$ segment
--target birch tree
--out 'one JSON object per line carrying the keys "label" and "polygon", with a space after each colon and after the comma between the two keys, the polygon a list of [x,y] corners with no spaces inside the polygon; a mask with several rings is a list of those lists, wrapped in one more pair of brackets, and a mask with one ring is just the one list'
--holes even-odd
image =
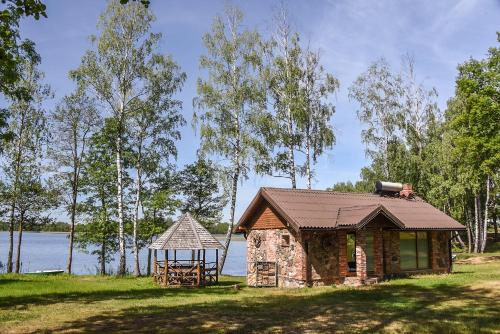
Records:
{"label": "birch tree", "polygon": [[[113,255],[119,248],[116,196],[116,164],[114,164],[113,153],[115,148],[113,139],[116,131],[113,119],[107,119],[101,128],[89,138],[89,148],[86,154],[86,159],[82,160],[80,185],[82,194],[85,198],[83,202],[79,204],[79,210],[83,215],[84,226],[75,237],[75,245],[86,252],[90,247],[92,255],[97,255],[99,264],[99,273],[104,276],[107,272],[106,265],[113,259]],[[124,177],[124,185],[127,185],[129,179],[125,170]]]}
{"label": "birch tree", "polygon": [[197,88],[198,96],[194,100],[194,104],[197,110],[194,115],[194,124],[200,126],[201,144],[201,152],[217,156],[221,159],[222,163],[230,184],[230,224],[228,228],[224,245],[225,249],[220,260],[220,271],[222,271],[229,246],[234,222],[236,202],[239,182],[245,179],[251,168],[253,160],[265,155],[266,151],[255,134],[253,116],[264,108],[264,92],[258,79],[257,69],[261,64],[260,40],[259,33],[243,28],[243,13],[235,7],[227,7],[224,16],[215,17],[211,31],[202,38],[208,54],[200,57],[200,67],[208,72],[208,78],[199,78]]}
{"label": "birch tree", "polygon": [[12,138],[4,147],[3,169],[6,177],[7,195],[9,202],[9,245],[7,261],[7,272],[13,272],[13,237],[16,214],[19,202],[26,195],[22,190],[21,181],[27,179],[23,177],[23,172],[30,170],[26,167],[38,164],[42,156],[43,145],[48,138],[46,123],[46,114],[42,107],[42,102],[52,96],[49,85],[43,84],[44,74],[37,69],[38,64],[30,59],[21,64],[22,68],[20,79],[16,84],[18,88],[30,95],[30,99],[12,97],[7,101],[11,103],[9,107],[9,127],[8,132],[12,133]]}
{"label": "birch tree", "polygon": [[131,120],[129,130],[130,134],[131,162],[135,170],[135,194],[133,217],[133,234],[132,238],[134,258],[134,272],[135,276],[140,276],[138,233],[139,215],[143,200],[143,188],[156,174],[157,170],[161,169],[161,164],[168,164],[171,158],[176,158],[177,152],[175,141],[180,139],[179,127],[186,123],[180,112],[181,102],[173,98],[174,94],[180,90],[186,77],[175,62],[168,56],[155,55],[147,65],[145,76],[148,83],[147,91],[143,99],[135,101],[134,111],[131,116]]}
{"label": "birch tree", "polygon": [[124,5],[115,0],[110,2],[107,8],[101,16],[98,25],[99,35],[91,37],[95,47],[87,52],[83,57],[80,67],[72,72],[72,77],[86,86],[106,107],[114,121],[116,128],[115,148],[117,197],[117,218],[119,230],[119,248],[120,254],[118,274],[123,275],[126,270],[126,252],[124,223],[126,208],[124,201],[125,191],[123,183],[124,171],[123,161],[124,145],[132,115],[136,112],[136,108],[142,108],[141,99],[145,98],[155,89],[160,89],[165,82],[161,80],[161,73],[165,69],[162,65],[166,58],[156,52],[161,35],[150,33],[150,28],[154,18],[152,14],[146,7],[134,1]]}
{"label": "birch tree", "polygon": [[52,130],[55,140],[49,151],[49,153],[55,163],[56,177],[63,182],[61,186],[65,193],[64,202],[70,217],[70,227],[68,257],[66,270],[69,275],[72,271],[73,249],[78,200],[80,193],[80,180],[82,168],[87,158],[88,142],[91,136],[100,124],[100,115],[97,110],[94,100],[86,95],[85,91],[80,87],[73,93],[63,98],[62,102],[59,104],[52,115]]}
{"label": "birch tree", "polygon": [[398,132],[398,120],[402,111],[401,101],[402,91],[401,78],[392,72],[389,65],[385,59],[379,59],[370,65],[367,71],[360,75],[349,88],[349,97],[358,102],[360,107],[357,113],[357,117],[361,122],[366,124],[366,129],[363,129],[361,135],[362,141],[366,146],[365,154],[373,160],[379,159],[382,164],[382,171],[385,178],[389,178],[389,160],[388,155],[390,143],[393,138],[402,138]]}
{"label": "birch tree", "polygon": [[290,180],[292,189],[297,187],[297,171],[296,150],[300,148],[303,140],[303,133],[299,130],[300,122],[304,120],[305,109],[303,96],[301,88],[301,80],[303,76],[303,52],[300,46],[298,34],[292,31],[286,9],[282,7],[276,14],[274,21],[275,29],[268,48],[268,68],[265,72],[265,77],[268,84],[268,91],[272,105],[272,110],[269,117],[268,127],[262,130],[267,140],[267,144],[273,151],[268,162],[266,173],[276,177],[284,177]]}
{"label": "birch tree", "polygon": [[[459,163],[456,167],[468,176],[466,189],[473,196],[472,207],[474,227],[473,231],[474,241],[474,252],[484,252],[487,240],[487,232],[489,216],[492,205],[492,193],[498,194],[498,180],[500,161],[500,122],[500,92],[499,88],[500,76],[500,47],[491,47],[488,52],[487,58],[482,60],[469,59],[458,67],[459,72],[456,82],[456,95],[452,101],[454,102],[447,111],[449,126],[453,133],[454,147],[453,154]],[[500,33],[498,33],[498,40],[500,43]]]}
{"label": "birch tree", "polygon": [[307,188],[311,189],[314,172],[313,167],[319,156],[323,153],[325,149],[332,147],[335,141],[335,137],[331,123],[331,118],[335,111],[334,105],[328,102],[327,98],[339,88],[339,81],[331,74],[326,72],[320,62],[320,56],[319,51],[315,52],[307,50],[305,54],[303,77],[301,85],[303,90],[304,108],[303,118],[299,123],[299,129],[304,139],[302,145],[306,159],[303,170],[307,180]]}

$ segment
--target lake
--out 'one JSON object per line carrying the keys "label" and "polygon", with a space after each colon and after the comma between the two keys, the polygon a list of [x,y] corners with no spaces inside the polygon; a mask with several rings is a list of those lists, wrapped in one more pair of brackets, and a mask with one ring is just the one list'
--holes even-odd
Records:
{"label": "lake", "polygon": [[[65,269],[67,260],[69,239],[67,233],[48,233],[24,232],[21,254],[22,272],[26,272],[39,270],[60,269]],[[242,276],[246,275],[246,240],[237,239],[231,241],[228,254],[224,268],[223,273],[227,275],[235,275]],[[97,260],[97,256],[91,255],[75,247],[73,258],[73,274],[97,274],[99,266]],[[7,258],[8,242],[8,232],[0,232],[0,262],[4,266]],[[147,249],[140,250],[140,265],[142,274],[146,272],[147,258]],[[118,254],[116,254],[113,261],[107,265],[107,270],[111,269],[112,272],[116,272],[118,265]],[[130,272],[133,272],[133,256],[130,250],[127,254],[127,267]],[[182,252],[178,251],[178,258],[190,259],[191,255],[191,251],[186,251]],[[215,251],[207,251],[207,261],[213,261],[215,258]],[[163,261],[163,252],[158,252],[158,259]],[[15,233],[15,243],[17,240],[17,233]],[[217,238],[222,242],[223,236]],[[0,271],[6,271],[3,266]],[[14,245],[14,253],[16,248],[16,243]]]}

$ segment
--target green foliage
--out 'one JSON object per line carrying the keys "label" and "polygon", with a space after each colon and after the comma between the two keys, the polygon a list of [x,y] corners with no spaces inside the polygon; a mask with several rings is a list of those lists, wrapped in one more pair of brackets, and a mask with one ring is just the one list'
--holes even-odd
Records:
{"label": "green foliage", "polygon": [[[99,213],[95,214],[81,226],[75,236],[75,241],[77,246],[84,251],[96,256],[101,269],[99,270],[101,275],[107,274],[105,264],[114,260],[113,256],[118,250],[118,227],[117,222],[109,219],[104,210],[100,210]],[[89,249],[93,249],[90,252]]]}
{"label": "green foliage", "polygon": [[46,17],[46,7],[40,0],[3,0],[2,3],[6,4],[4,9],[0,10],[0,92],[8,96],[15,95],[19,98],[24,98],[29,99],[29,94],[13,86],[20,78],[22,70],[22,64],[25,60],[29,59],[34,62],[39,62],[40,59],[34,48],[34,43],[28,40],[21,40],[19,30],[20,22],[23,18],[33,16],[37,21],[41,16]]}
{"label": "green foliage", "polygon": [[208,71],[208,76],[206,80],[199,78],[197,86],[198,97],[192,102],[198,111],[194,113],[193,124],[200,126],[201,146],[201,152],[219,156],[227,160],[229,179],[245,177],[249,171],[252,162],[267,152],[255,135],[253,118],[257,117],[265,100],[265,95],[257,76],[256,70],[261,64],[260,35],[256,32],[245,29],[242,22],[243,14],[239,9],[232,7],[226,7],[226,18],[216,17],[213,23],[211,33],[204,34],[203,41],[208,53],[200,57],[200,67]]}
{"label": "green foliage", "polygon": [[330,191],[339,192],[358,192],[362,193],[365,192],[369,192],[364,186],[364,185],[361,181],[357,181],[354,185],[351,181],[346,181],[348,182],[339,182],[328,188],[326,190]]}
{"label": "green foliage", "polygon": [[[78,212],[84,215],[84,225],[78,225],[75,241],[77,246],[82,250],[93,249],[90,254],[97,255],[101,274],[106,274],[105,264],[112,260],[112,255],[117,251],[118,235],[118,225],[116,219],[117,212],[116,197],[116,165],[113,158],[113,140],[116,130],[116,125],[113,119],[106,119],[103,128],[92,135],[90,139],[87,159],[83,161],[81,178],[80,183],[82,192],[86,200],[78,205]],[[131,182],[125,174],[125,185]]]}
{"label": "green foliage", "polygon": [[188,212],[194,216],[202,225],[208,228],[221,221],[222,217],[222,211],[226,204],[226,198],[225,194],[221,194],[220,183],[218,177],[218,170],[211,161],[207,161],[199,157],[195,163],[185,166],[184,170],[180,173],[180,190],[184,196],[184,200],[180,210],[183,212]]}

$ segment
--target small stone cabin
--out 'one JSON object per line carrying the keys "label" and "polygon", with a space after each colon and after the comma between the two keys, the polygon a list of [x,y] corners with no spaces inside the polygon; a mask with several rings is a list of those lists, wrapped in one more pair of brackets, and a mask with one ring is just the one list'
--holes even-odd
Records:
{"label": "small stone cabin", "polygon": [[326,191],[295,189],[261,188],[240,219],[235,229],[235,233],[243,233],[247,239],[247,278],[249,286],[299,287],[316,285],[372,283],[387,277],[420,273],[451,273],[451,247],[452,231],[465,230],[464,226],[431,205],[412,195],[411,185],[406,185],[401,192],[376,194],[364,193],[342,193]]}

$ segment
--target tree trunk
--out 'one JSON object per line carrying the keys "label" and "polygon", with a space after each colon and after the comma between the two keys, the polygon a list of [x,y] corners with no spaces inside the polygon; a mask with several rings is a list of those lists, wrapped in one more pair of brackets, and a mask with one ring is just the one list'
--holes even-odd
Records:
{"label": "tree trunk", "polygon": [[460,245],[462,249],[466,249],[466,248],[465,244],[460,235],[456,230],[455,233],[455,234]]}
{"label": "tree trunk", "polygon": [[67,268],[66,270],[68,274],[72,274],[72,263],[74,238],[75,228],[76,210],[78,190],[77,191],[78,184],[77,186],[78,178],[78,166],[75,165],[73,171],[73,187],[72,191],[71,214],[70,228],[69,243],[69,251],[68,255]]}
{"label": "tree trunk", "polygon": [[106,237],[104,236],[102,241],[101,248],[100,274],[105,276],[106,272],[105,264],[106,260]]}
{"label": "tree trunk", "polygon": [[17,250],[16,265],[15,269],[15,273],[20,273],[21,261],[20,263],[21,255],[21,249],[23,230],[24,216],[24,212],[20,214],[19,227],[18,233]]}
{"label": "tree trunk", "polygon": [[487,238],[488,217],[489,210],[490,190],[490,177],[488,174],[486,182],[486,196],[485,203],[484,218],[482,235],[481,240],[482,238],[481,247],[481,253],[485,253],[484,252],[486,246]]}
{"label": "tree trunk", "polygon": [[14,224],[15,212],[17,196],[18,196],[17,191],[18,187],[20,170],[22,154],[22,139],[24,131],[25,114],[23,112],[21,118],[21,123],[18,136],[18,141],[16,151],[15,166],[14,175],[13,196],[11,206],[10,218],[9,223],[9,246],[7,264],[7,273],[11,273],[13,270],[13,242]]}
{"label": "tree trunk", "polygon": [[494,232],[494,237],[495,241],[498,240],[498,229],[497,218],[496,214],[493,218]]}
{"label": "tree trunk", "polygon": [[475,211],[474,218],[474,253],[477,253],[479,249],[479,210],[479,195],[476,195],[474,201],[474,207]]}
{"label": "tree trunk", "polygon": [[[134,276],[141,276],[140,269],[139,258],[138,235],[138,221],[139,209],[141,194],[142,187],[141,180],[141,169],[137,168],[136,196],[134,209],[133,224],[133,241],[134,263],[135,263],[134,268]],[[139,161],[141,156],[139,152]]]}
{"label": "tree trunk", "polygon": [[151,249],[148,248],[147,264],[147,268],[146,271],[147,269],[146,275],[149,276],[151,275]]}
{"label": "tree trunk", "polygon": [[123,183],[122,150],[122,136],[123,126],[122,121],[124,109],[123,102],[122,101],[120,108],[120,123],[118,132],[116,140],[116,155],[117,177],[117,191],[118,213],[119,237],[119,265],[117,274],[121,276],[126,274],[126,252],[125,245],[124,222],[123,193]]}
{"label": "tree trunk", "polygon": [[470,214],[467,205],[464,205],[464,213],[466,225],[467,243],[467,252],[471,254],[472,246],[471,225],[471,223]]}
{"label": "tree trunk", "polygon": [[102,234],[101,255],[101,260],[100,267],[101,275],[106,275],[106,255],[107,249],[106,245],[107,237],[106,233],[107,229],[108,219],[107,209],[105,197],[101,195],[101,205],[104,215],[104,230]]}
{"label": "tree trunk", "polygon": [[15,199],[12,200],[12,201],[10,217],[9,226],[9,245],[7,263],[7,273],[11,273],[13,270],[13,247],[14,239],[13,241],[14,229],[15,203]]}
{"label": "tree trunk", "polygon": [[291,111],[290,106],[287,106],[287,118],[288,116],[287,124],[288,140],[290,141],[287,146],[288,146],[289,169],[289,173],[291,181],[292,187],[294,190],[296,187],[296,173],[294,153],[293,127],[292,121]]}
{"label": "tree trunk", "polygon": [[240,172],[239,161],[239,154],[237,157],[237,163],[233,177],[231,196],[230,220],[230,223],[226,234],[224,246],[219,263],[219,273],[222,273],[230,243],[234,224],[235,209],[238,184],[239,176]]}
{"label": "tree trunk", "polygon": [[307,131],[306,132],[306,167],[307,185],[307,189],[311,189],[312,185],[312,175],[311,168],[310,149],[311,143],[309,130]]}

